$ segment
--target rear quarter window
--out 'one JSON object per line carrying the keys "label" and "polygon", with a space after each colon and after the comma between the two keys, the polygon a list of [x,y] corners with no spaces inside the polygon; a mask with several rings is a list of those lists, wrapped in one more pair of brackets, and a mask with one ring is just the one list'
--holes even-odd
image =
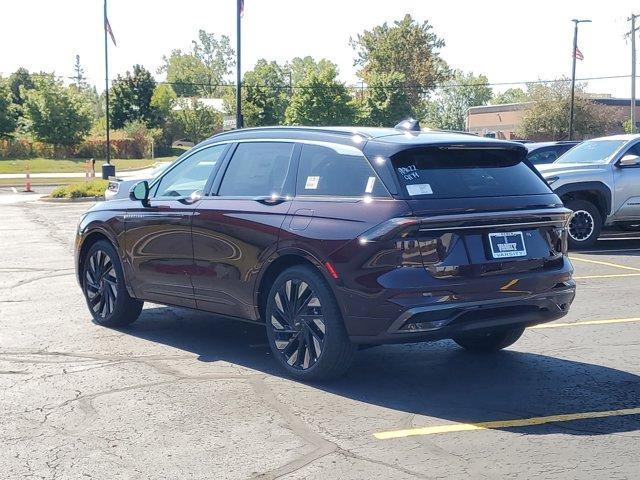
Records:
{"label": "rear quarter window", "polygon": [[456,198],[547,194],[551,191],[544,181],[523,161],[525,153],[515,150],[484,148],[420,147],[401,151],[391,157],[393,167],[405,191],[406,196],[410,198]]}

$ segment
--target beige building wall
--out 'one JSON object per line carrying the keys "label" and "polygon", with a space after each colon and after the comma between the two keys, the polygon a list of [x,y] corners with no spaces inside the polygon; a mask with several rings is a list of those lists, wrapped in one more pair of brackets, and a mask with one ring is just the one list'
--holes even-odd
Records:
{"label": "beige building wall", "polygon": [[[496,138],[509,140],[518,139],[517,132],[518,128],[521,123],[527,103],[518,104],[490,105],[470,108],[467,113],[466,127],[469,132],[480,136],[495,135]],[[623,133],[622,123],[629,118],[630,110],[630,102],[623,99],[615,99],[608,98],[600,100],[611,110],[611,117],[615,124],[613,128],[605,133],[610,134]],[[636,105],[636,119],[640,123],[640,105]],[[553,139],[542,137],[531,138],[527,140],[542,141]]]}

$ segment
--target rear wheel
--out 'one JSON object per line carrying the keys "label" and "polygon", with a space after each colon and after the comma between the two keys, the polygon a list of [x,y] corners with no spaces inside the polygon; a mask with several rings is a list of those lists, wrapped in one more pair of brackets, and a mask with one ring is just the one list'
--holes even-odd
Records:
{"label": "rear wheel", "polygon": [[603,223],[601,214],[595,205],[586,200],[578,199],[569,201],[566,205],[567,208],[573,211],[568,228],[568,242],[571,249],[589,248],[593,246],[599,237]]}
{"label": "rear wheel", "polygon": [[505,348],[515,343],[522,335],[524,331],[524,327],[517,327],[513,328],[498,328],[465,333],[454,337],[453,340],[459,345],[469,351],[476,352],[494,352]]}
{"label": "rear wheel", "polygon": [[270,347],[278,363],[293,377],[300,380],[324,380],[337,377],[345,373],[352,362],[356,348],[349,340],[335,297],[323,278],[316,270],[307,266],[295,266],[286,270],[277,277],[273,284],[268,297],[265,312],[267,333]]}
{"label": "rear wheel", "polygon": [[100,325],[110,327],[119,327],[127,325],[135,321],[142,310],[143,302],[133,298],[128,293],[124,281],[122,266],[115,248],[108,241],[102,240],[92,245],[88,252],[83,264],[82,277],[82,286],[87,304],[95,322]]}

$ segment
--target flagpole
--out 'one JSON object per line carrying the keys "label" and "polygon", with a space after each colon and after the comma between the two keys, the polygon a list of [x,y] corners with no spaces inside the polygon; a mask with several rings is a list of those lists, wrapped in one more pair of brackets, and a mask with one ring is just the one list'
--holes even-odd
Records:
{"label": "flagpole", "polygon": [[573,49],[572,58],[572,67],[571,90],[570,112],[569,133],[568,139],[571,140],[573,139],[573,132],[574,110],[575,84],[576,62],[577,37],[578,33],[578,20],[574,19],[573,21],[575,25],[574,28]]}
{"label": "flagpole", "polygon": [[573,141],[574,113],[575,84],[576,66],[576,62],[578,27],[578,23],[591,22],[591,20],[583,20],[573,19],[574,25],[573,51],[572,54],[572,67],[571,90],[570,113],[569,130],[569,134],[568,139]]}
{"label": "flagpole", "polygon": [[236,95],[236,128],[243,128],[243,119],[241,107],[241,16],[243,0],[237,0],[237,62]]}
{"label": "flagpole", "polygon": [[107,13],[107,0],[104,0],[103,28],[104,32],[104,45],[105,67],[105,102],[106,124],[106,168],[103,164],[102,173],[103,179],[107,179],[110,174],[115,176],[115,169],[111,167],[110,158],[110,123],[109,100],[109,84],[108,61],[108,52]]}

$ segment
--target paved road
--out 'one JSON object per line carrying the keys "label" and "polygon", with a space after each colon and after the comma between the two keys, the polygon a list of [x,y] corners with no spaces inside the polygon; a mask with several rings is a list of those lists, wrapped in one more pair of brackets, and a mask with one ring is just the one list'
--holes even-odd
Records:
{"label": "paved road", "polygon": [[386,346],[361,351],[347,378],[325,385],[306,385],[284,378],[270,357],[263,329],[185,310],[148,305],[137,323],[121,331],[93,326],[73,274],[72,243],[76,220],[88,204],[47,204],[36,202],[0,204],[0,320],[0,444],[0,478],[197,479],[303,479],[436,478],[459,479],[632,479],[640,476],[640,240],[602,240],[595,251],[573,254],[580,292],[570,314],[550,328],[531,329],[510,350],[488,357],[469,355],[447,341],[424,345]]}

